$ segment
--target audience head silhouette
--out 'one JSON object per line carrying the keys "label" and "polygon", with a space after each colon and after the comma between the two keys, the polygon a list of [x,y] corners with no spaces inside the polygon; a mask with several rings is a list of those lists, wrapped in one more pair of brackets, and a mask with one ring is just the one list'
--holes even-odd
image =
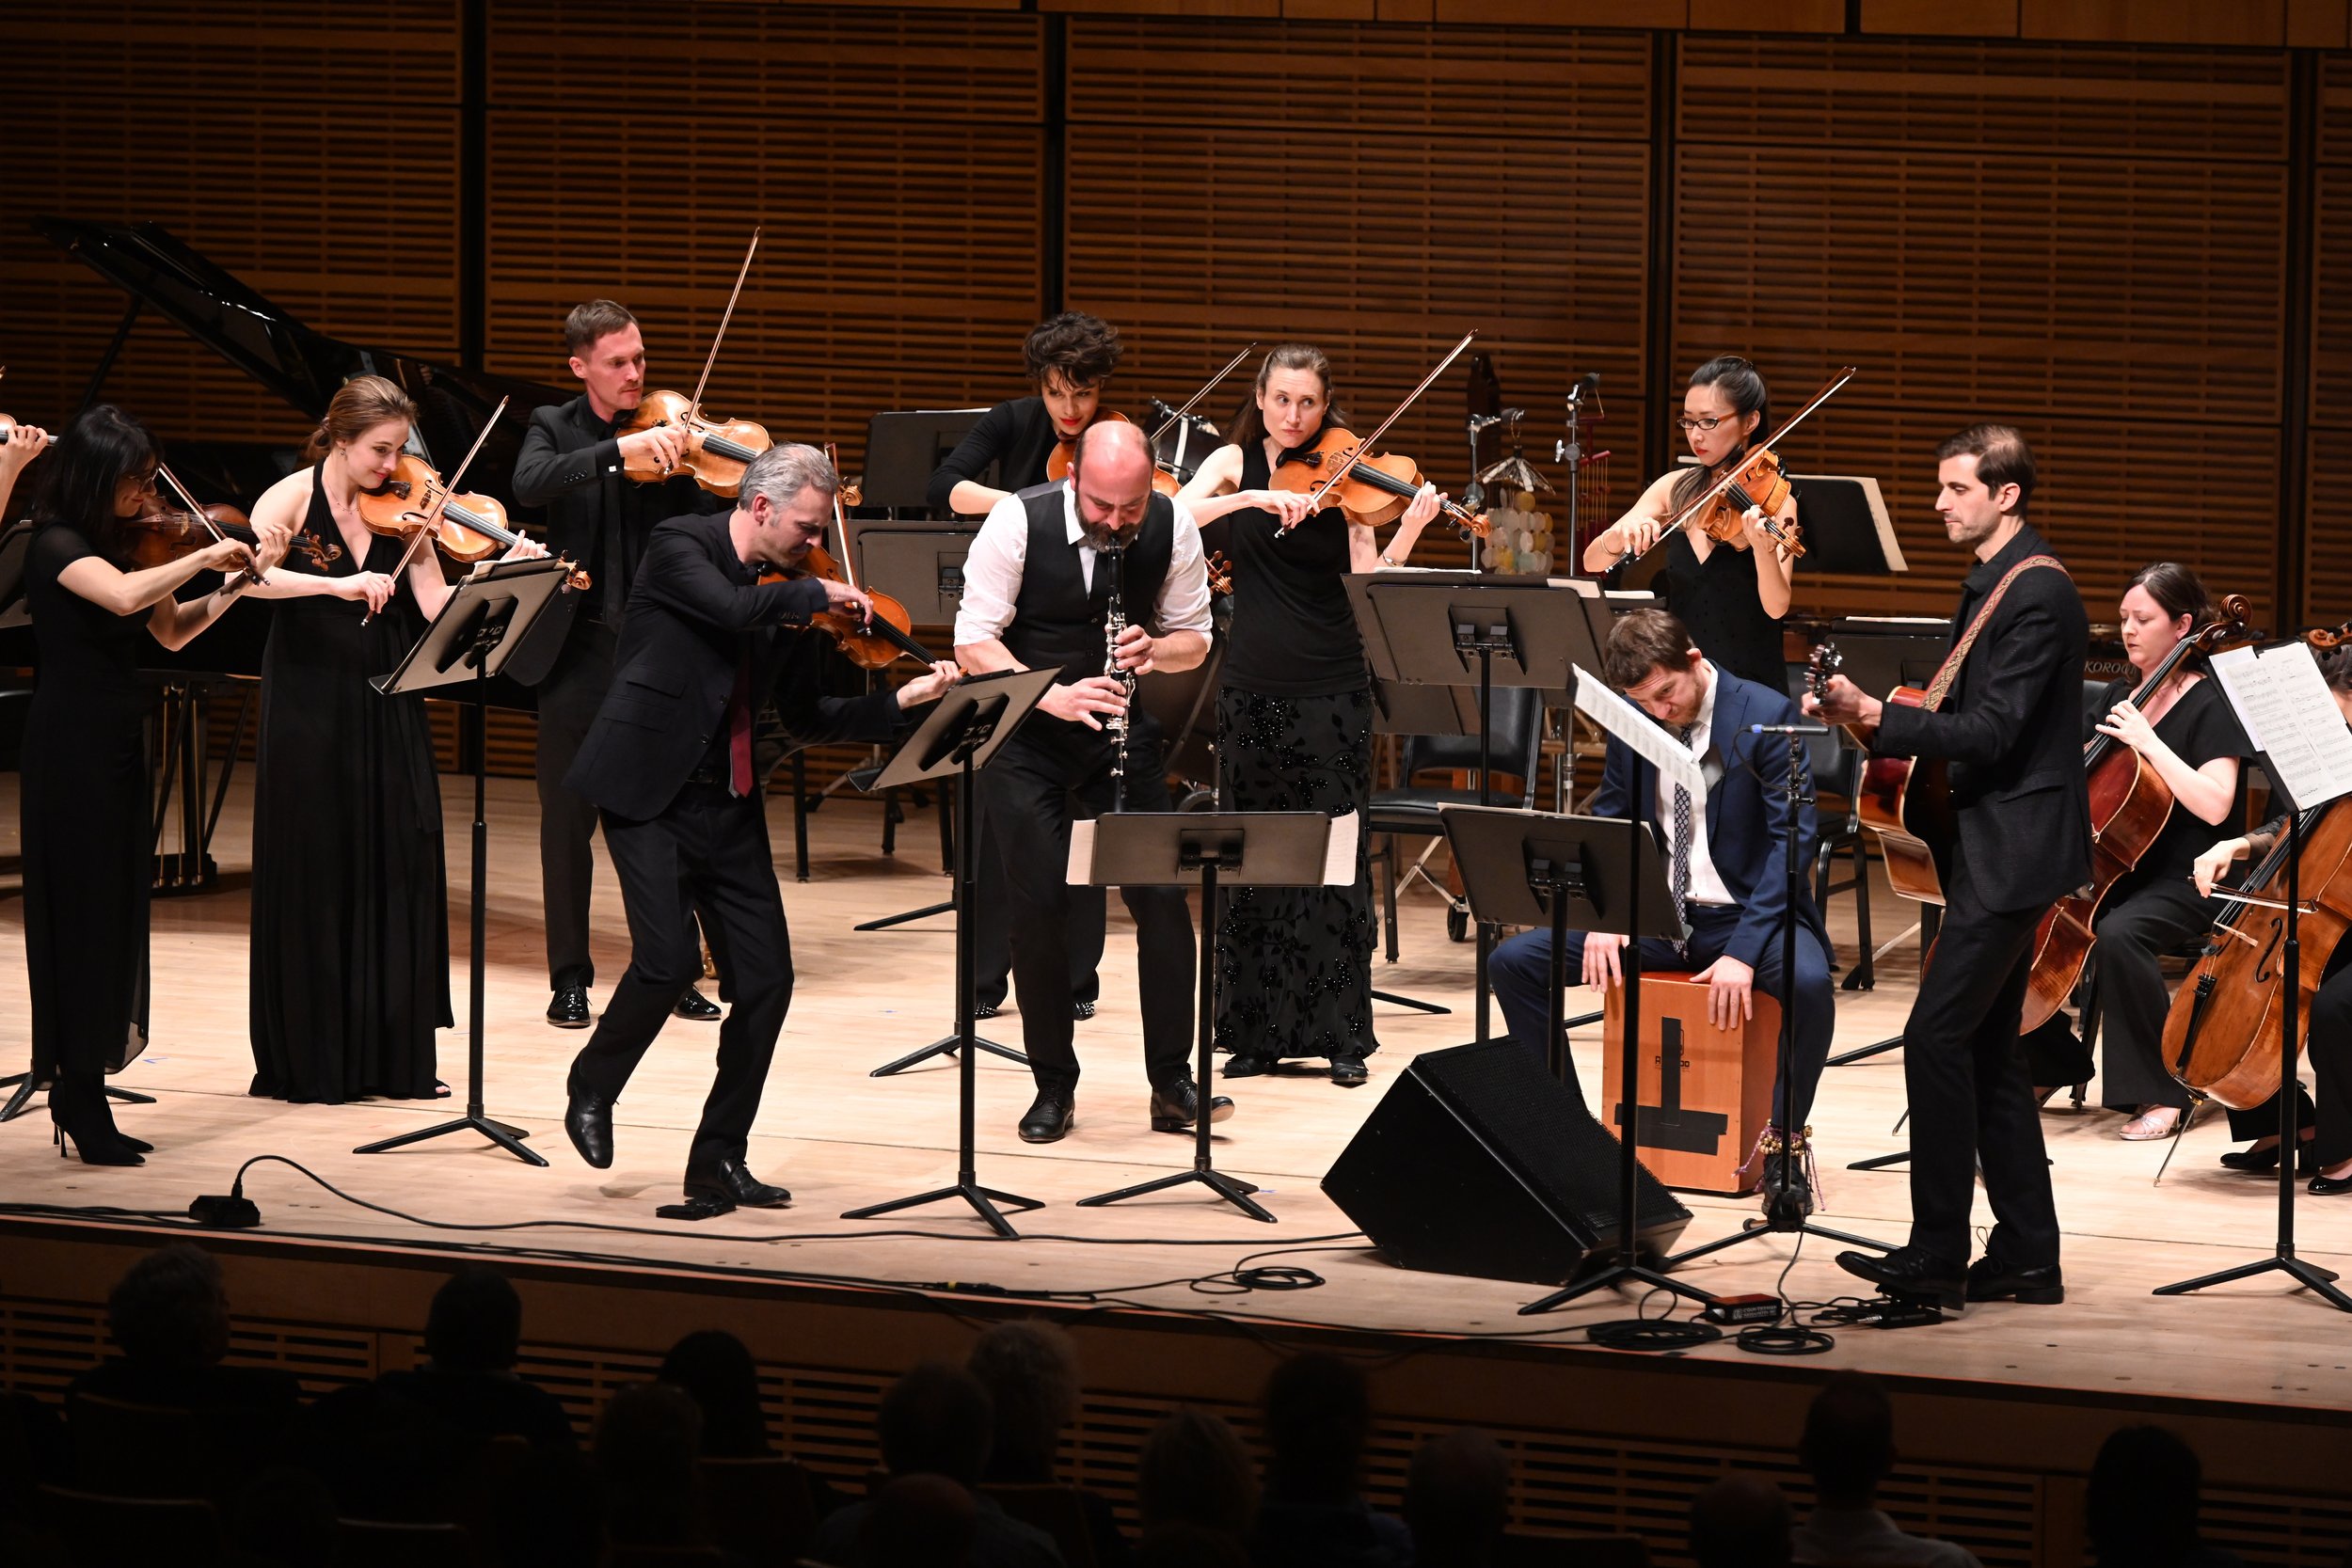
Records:
{"label": "audience head silhouette", "polygon": [[2125,1427],[2109,1435],[2099,1450],[2089,1480],[2086,1522],[2096,1560],[2102,1565],[2132,1564],[2136,1568],[2161,1568],[2194,1560],[2197,1551],[2202,1468],[2194,1451],[2172,1432],[2151,1425]]}
{"label": "audience head silhouette", "polygon": [[993,1412],[993,1441],[988,1472],[993,1479],[1020,1482],[1050,1481],[1061,1431],[1076,1415],[1079,1392],[1079,1368],[1075,1347],[1067,1334],[1053,1324],[1033,1319],[995,1324],[981,1335],[967,1359],[967,1369],[986,1391]]}
{"label": "audience head silhouette", "polygon": [[1473,1568],[1492,1560],[1505,1529],[1508,1516],[1510,1466],[1506,1455],[1491,1434],[1463,1428],[1428,1440],[1416,1451],[1409,1468],[1404,1510],[1419,1562]]}
{"label": "audience head silhouette", "polygon": [[180,1242],[156,1249],[134,1262],[108,1295],[108,1329],[127,1360],[144,1367],[191,1370],[220,1362],[229,1345],[228,1302],[217,1261],[195,1245]]}
{"label": "audience head silhouette", "polygon": [[924,1474],[943,1475],[968,1487],[979,1482],[988,1459],[993,1417],[988,1393],[968,1371],[941,1362],[926,1362],[908,1371],[884,1394],[878,1415],[878,1430],[885,1467],[892,1477]]}
{"label": "audience head silhouette", "polygon": [[1690,1544],[1697,1568],[1784,1568],[1791,1561],[1791,1515],[1784,1495],[1774,1483],[1754,1476],[1733,1475],[1718,1481],[1699,1492],[1692,1507]]}
{"label": "audience head silhouette", "polygon": [[878,1490],[861,1523],[857,1541],[861,1568],[962,1568],[972,1558],[978,1507],[969,1490],[940,1474],[918,1473],[898,1476]]}
{"label": "audience head silhouette", "polygon": [[701,1445],[701,1417],[692,1400],[682,1390],[664,1383],[630,1385],[616,1390],[605,1407],[594,1440],[593,1460],[605,1492],[608,1533],[614,1542],[636,1545],[691,1545],[700,1541],[696,1464]]}
{"label": "audience head silhouette", "polygon": [[1868,1507],[1895,1462],[1892,1405],[1880,1384],[1866,1374],[1849,1371],[1832,1375],[1809,1408],[1800,1444],[1799,1457],[1814,1480],[1820,1504],[1833,1508]]}
{"label": "audience head silhouette", "polygon": [[521,1303],[512,1285],[495,1270],[475,1264],[462,1269],[443,1283],[432,1301],[425,1332],[425,1349],[435,1370],[454,1372],[501,1372],[513,1370],[519,1356]]}
{"label": "audience head silhouette", "polygon": [[1369,1394],[1361,1372],[1335,1355],[1316,1353],[1299,1355],[1276,1368],[1264,1387],[1264,1431],[1271,1451],[1268,1490],[1295,1501],[1338,1501],[1353,1496],[1370,1421]]}
{"label": "audience head silhouette", "polygon": [[1192,1524],[1246,1540],[1258,1508],[1259,1485],[1255,1465],[1230,1424],[1219,1416],[1184,1406],[1162,1419],[1147,1437],[1138,1467],[1138,1504],[1144,1525]]}
{"label": "audience head silhouette", "polygon": [[684,1390],[701,1410],[702,1451],[707,1456],[735,1458],[761,1457],[771,1452],[765,1412],[760,1402],[755,1365],[747,1347],[736,1336],[722,1330],[705,1330],[687,1335],[673,1347],[657,1373],[659,1381]]}

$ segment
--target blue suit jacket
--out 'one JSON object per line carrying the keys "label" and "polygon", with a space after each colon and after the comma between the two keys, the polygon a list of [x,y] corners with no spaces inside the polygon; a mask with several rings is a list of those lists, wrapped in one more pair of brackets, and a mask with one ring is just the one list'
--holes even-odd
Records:
{"label": "blue suit jacket", "polygon": [[[1748,725],[1804,722],[1801,710],[1784,694],[1718,670],[1710,741],[1724,764],[1724,777],[1708,793],[1705,816],[1710,859],[1740,909],[1740,920],[1725,952],[1752,967],[1778,941],[1786,900],[1785,863],[1788,805],[1780,788],[1787,770],[1787,737],[1748,734]],[[1662,850],[1670,850],[1669,836],[1657,813],[1658,769],[1612,736],[1606,747],[1602,783],[1587,809],[1594,816],[1620,817],[1632,815],[1653,827]],[[1828,947],[1826,932],[1809,892],[1816,830],[1813,810],[1805,804],[1800,810],[1798,920]],[[1810,794],[1809,766],[1804,776]]]}

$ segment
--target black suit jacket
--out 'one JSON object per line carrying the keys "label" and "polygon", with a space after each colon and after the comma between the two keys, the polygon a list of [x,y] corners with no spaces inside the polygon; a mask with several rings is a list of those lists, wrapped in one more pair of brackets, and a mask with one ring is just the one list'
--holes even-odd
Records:
{"label": "black suit jacket", "polygon": [[[2070,578],[2058,571],[2036,568],[2014,581],[1973,647],[1941,709],[1933,712],[1888,704],[1883,711],[1875,749],[1885,753],[1948,761],[1959,832],[1958,849],[1982,905],[1997,913],[2048,905],[2090,879],[2090,833],[2082,751],[2082,671],[2087,653],[2088,623],[2079,594]],[[2027,526],[1990,562],[1979,563],[1966,579],[1951,639],[1956,643],[1994,585],[2019,560],[2052,553],[2043,538]]]}
{"label": "black suit jacket", "polygon": [[771,693],[786,729],[805,741],[885,740],[895,733],[900,712],[894,690],[850,698],[822,695],[817,661],[825,645],[820,639],[780,628],[803,627],[827,602],[822,584],[809,579],[760,584],[734,551],[727,515],[696,515],[673,518],[656,528],[639,567],[617,648],[613,681],[564,781],[566,787],[623,819],[643,820],[660,815],[705,757],[717,735],[744,650],[752,657],[752,691]]}
{"label": "black suit jacket", "polygon": [[620,592],[621,582],[604,583],[613,565],[607,532],[622,527],[624,490],[638,490],[645,515],[655,520],[677,515],[731,511],[730,502],[703,489],[689,476],[676,476],[657,484],[642,485],[625,476],[617,443],[584,394],[567,403],[534,409],[513,471],[514,499],[544,510],[549,552],[566,557],[596,579],[589,603],[600,610],[612,602],[604,594]]}

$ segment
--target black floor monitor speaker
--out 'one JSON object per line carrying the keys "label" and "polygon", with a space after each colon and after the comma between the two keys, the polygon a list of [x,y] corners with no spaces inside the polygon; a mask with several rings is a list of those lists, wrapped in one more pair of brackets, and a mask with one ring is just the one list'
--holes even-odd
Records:
{"label": "black floor monitor speaker", "polygon": [[[1326,1195],[1392,1260],[1406,1268],[1543,1284],[1566,1284],[1588,1264],[1607,1260],[1617,1242],[1621,1159],[1619,1141],[1522,1048],[1506,1039],[1422,1053],[1390,1089],[1321,1182]],[[1663,1254],[1690,1221],[1691,1214],[1645,1168],[1637,1171],[1637,1248],[1645,1255]]]}

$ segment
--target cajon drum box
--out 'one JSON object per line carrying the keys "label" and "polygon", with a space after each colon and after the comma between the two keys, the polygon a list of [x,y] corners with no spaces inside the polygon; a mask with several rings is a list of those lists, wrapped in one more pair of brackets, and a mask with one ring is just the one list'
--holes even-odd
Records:
{"label": "cajon drum box", "polygon": [[[1761,1181],[1761,1162],[1740,1171],[1771,1118],[1781,1011],[1778,1003],[1759,990],[1752,991],[1753,1018],[1738,1030],[1717,1030],[1708,1020],[1708,988],[1679,973],[1646,971],[1642,974],[1638,1148],[1639,1160],[1669,1189],[1734,1196],[1754,1191]],[[1622,987],[1611,987],[1604,1004],[1604,1121],[1615,1132],[1625,1123],[1621,1081],[1624,1021]]]}

